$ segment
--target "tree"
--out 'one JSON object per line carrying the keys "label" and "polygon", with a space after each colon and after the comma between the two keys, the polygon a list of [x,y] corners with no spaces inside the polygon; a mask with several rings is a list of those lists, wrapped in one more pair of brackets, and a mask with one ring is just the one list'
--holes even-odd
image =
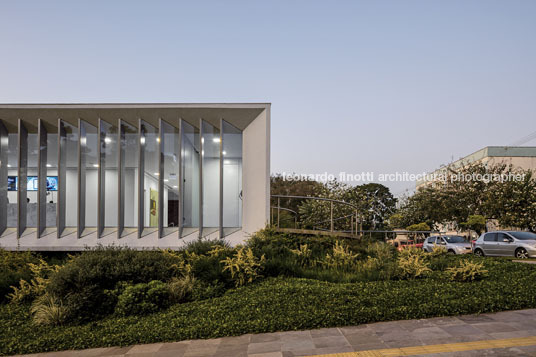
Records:
{"label": "tree", "polygon": [[470,215],[467,221],[460,224],[463,227],[474,231],[478,234],[476,235],[481,235],[482,233],[486,228],[486,220],[484,216],[480,215]]}
{"label": "tree", "polygon": [[[387,187],[376,183],[352,186],[335,181],[331,181],[323,185],[317,192],[317,197],[329,198],[351,204],[352,206],[345,205],[340,203],[333,203],[334,230],[350,230],[352,224],[355,224],[355,218],[356,210],[359,217],[359,223],[364,230],[380,229],[384,227],[388,217],[395,212],[396,200]],[[304,226],[311,228],[319,228],[330,229],[331,205],[330,201],[310,200],[306,200],[299,207],[300,216]]]}
{"label": "tree", "polygon": [[433,184],[420,189],[412,196],[406,199],[396,216],[392,216],[391,225],[395,223],[402,226],[423,222],[438,229],[438,225],[453,222],[461,226],[463,222],[468,222],[470,216],[479,215],[487,219],[497,219],[501,225],[521,229],[536,230],[536,179],[532,171],[517,169],[510,165],[501,164],[489,165],[482,163],[466,164],[459,168],[446,168],[444,180],[435,182]]}

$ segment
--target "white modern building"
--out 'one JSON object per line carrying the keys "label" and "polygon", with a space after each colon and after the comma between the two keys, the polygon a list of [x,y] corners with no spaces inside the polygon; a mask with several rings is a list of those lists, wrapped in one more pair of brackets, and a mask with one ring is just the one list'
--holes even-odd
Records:
{"label": "white modern building", "polygon": [[269,219],[270,131],[270,104],[0,104],[0,247],[4,249],[38,250],[45,251],[59,250],[70,251],[101,245],[129,246],[135,248],[177,248],[200,237],[222,238],[236,244],[265,226]]}

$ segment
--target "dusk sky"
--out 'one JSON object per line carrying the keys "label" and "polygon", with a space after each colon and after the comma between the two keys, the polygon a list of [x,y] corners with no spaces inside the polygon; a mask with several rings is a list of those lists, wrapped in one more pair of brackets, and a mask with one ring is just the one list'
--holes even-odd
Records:
{"label": "dusk sky", "polygon": [[[536,1],[402,1],[45,1],[0,1],[0,103],[180,102],[272,102],[271,172],[308,173],[382,173],[431,171],[444,164],[489,145],[509,145],[536,131]],[[396,196],[416,184],[410,182],[387,183]],[[524,144],[536,146],[536,139]]]}

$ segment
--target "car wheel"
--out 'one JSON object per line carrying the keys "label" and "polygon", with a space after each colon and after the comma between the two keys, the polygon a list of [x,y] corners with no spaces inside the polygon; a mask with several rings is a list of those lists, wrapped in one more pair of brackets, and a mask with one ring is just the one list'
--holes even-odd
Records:
{"label": "car wheel", "polygon": [[483,257],[484,255],[483,251],[481,249],[477,249],[474,251],[474,255],[479,257]]}
{"label": "car wheel", "polygon": [[519,259],[527,259],[528,257],[528,253],[526,249],[522,248],[518,248],[515,252],[515,257]]}
{"label": "car wheel", "polygon": [[451,255],[455,255],[456,253],[452,250],[448,250],[447,254]]}

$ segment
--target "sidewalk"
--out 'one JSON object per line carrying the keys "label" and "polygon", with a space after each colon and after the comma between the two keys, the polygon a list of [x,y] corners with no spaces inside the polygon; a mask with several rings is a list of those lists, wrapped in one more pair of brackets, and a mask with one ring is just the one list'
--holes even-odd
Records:
{"label": "sidewalk", "polygon": [[102,356],[161,357],[285,357],[322,355],[331,357],[386,356],[411,355],[446,356],[536,356],[536,309],[490,314],[402,321],[382,322],[352,327],[332,328],[307,331],[295,331],[248,335],[207,340],[199,340],[120,347],[103,348],[78,351],[69,351],[39,354],[34,356],[52,357],[61,356],[92,357]]}

